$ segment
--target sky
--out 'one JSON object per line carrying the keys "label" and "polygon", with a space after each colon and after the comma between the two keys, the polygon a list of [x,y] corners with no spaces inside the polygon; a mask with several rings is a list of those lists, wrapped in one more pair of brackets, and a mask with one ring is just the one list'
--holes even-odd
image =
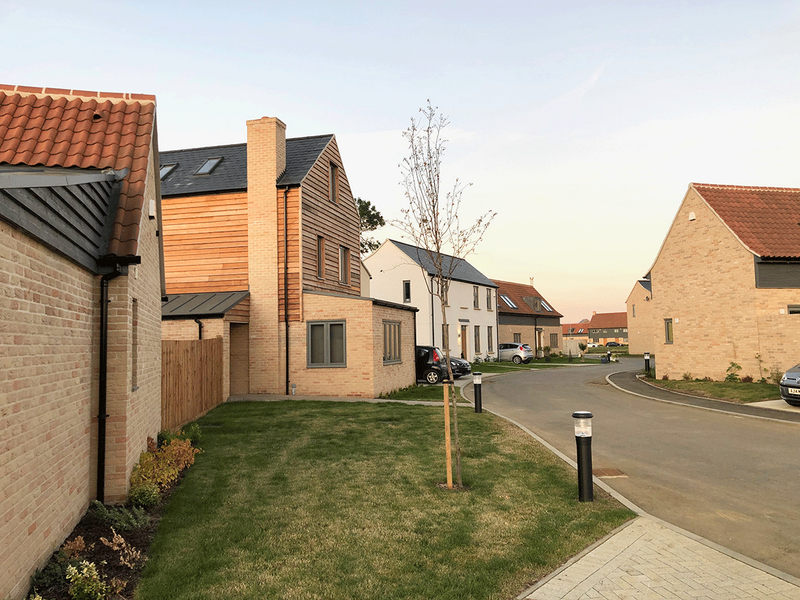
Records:
{"label": "sky", "polygon": [[[489,278],[533,284],[568,323],[591,317],[593,312],[621,312],[634,283],[650,270],[690,182],[800,188],[800,0],[703,1],[468,1],[452,2],[260,1],[0,1],[3,44],[2,84],[155,94],[160,150],[168,150],[246,142],[246,120],[276,116],[287,125],[287,137],[335,133],[353,195],[372,202],[387,220],[399,219],[405,203],[399,165],[409,150],[402,134],[428,100],[449,118],[442,188],[458,180],[472,184],[464,192],[460,217],[464,225],[490,210],[498,213],[469,261]],[[389,225],[373,234],[379,239],[409,239]]]}

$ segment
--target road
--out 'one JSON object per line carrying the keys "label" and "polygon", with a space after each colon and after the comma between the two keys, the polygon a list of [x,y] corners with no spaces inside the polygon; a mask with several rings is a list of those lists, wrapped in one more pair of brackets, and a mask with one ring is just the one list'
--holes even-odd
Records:
{"label": "road", "polygon": [[666,521],[782,571],[800,577],[800,425],[669,404],[626,394],[609,385],[604,376],[614,371],[641,368],[640,361],[632,359],[620,364],[572,366],[558,369],[526,371],[483,380],[483,407],[520,423],[565,454],[575,459],[575,442],[571,413],[579,409],[593,412],[593,467],[620,470],[624,476],[603,479],[607,484],[647,512]]}

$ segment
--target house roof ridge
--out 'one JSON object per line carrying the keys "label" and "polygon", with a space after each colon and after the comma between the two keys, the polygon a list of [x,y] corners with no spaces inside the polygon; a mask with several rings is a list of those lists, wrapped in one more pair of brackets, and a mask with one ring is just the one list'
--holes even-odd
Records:
{"label": "house roof ridge", "polygon": [[692,182],[690,185],[696,188],[701,187],[719,189],[746,190],[758,190],[779,192],[794,193],[800,191],[800,188],[781,187],[771,186],[756,186],[727,184],[716,184]]}
{"label": "house roof ridge", "polygon": [[[409,247],[428,252],[429,250],[423,247],[393,239],[389,238],[389,241],[394,242],[392,243],[402,244]],[[465,258],[458,257],[442,252],[438,252],[434,250],[430,250],[430,252],[438,254],[445,257],[457,260],[468,262]]]}
{"label": "house roof ridge", "polygon": [[158,154],[192,151],[229,148],[245,146],[248,144],[245,142],[241,142],[239,143],[225,144],[221,144],[208,146],[204,146],[188,148],[181,148],[170,150],[160,150]]}
{"label": "house roof ridge", "polygon": [[54,96],[77,98],[121,100],[132,102],[146,101],[155,103],[156,99],[155,95],[149,94],[122,92],[105,92],[85,90],[48,87],[40,87],[4,84],[0,84],[0,91],[11,92],[22,95],[49,96]]}

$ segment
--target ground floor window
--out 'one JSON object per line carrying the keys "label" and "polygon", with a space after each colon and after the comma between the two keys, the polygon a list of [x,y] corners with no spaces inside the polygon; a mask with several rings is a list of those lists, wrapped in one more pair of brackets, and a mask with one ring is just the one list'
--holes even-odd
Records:
{"label": "ground floor window", "polygon": [[494,350],[493,337],[493,326],[487,326],[487,351],[489,352],[493,352]]}
{"label": "ground floor window", "polygon": [[383,329],[384,343],[383,360],[384,364],[401,363],[401,323],[393,321],[383,321]]}
{"label": "ground floor window", "polygon": [[474,348],[476,353],[481,351],[480,338],[480,328],[477,324],[474,327],[474,344],[475,344]]}
{"label": "ground floor window", "polygon": [[558,334],[551,333],[550,336],[550,346],[553,350],[554,349],[558,348]]}
{"label": "ground floor window", "polygon": [[521,343],[521,333],[513,333],[513,339],[514,343]]}
{"label": "ground floor window", "polygon": [[319,321],[308,323],[307,336],[307,359],[309,367],[346,367],[346,321]]}
{"label": "ground floor window", "polygon": [[670,317],[670,319],[664,319],[665,325],[665,343],[672,344],[674,340],[673,329],[673,321]]}

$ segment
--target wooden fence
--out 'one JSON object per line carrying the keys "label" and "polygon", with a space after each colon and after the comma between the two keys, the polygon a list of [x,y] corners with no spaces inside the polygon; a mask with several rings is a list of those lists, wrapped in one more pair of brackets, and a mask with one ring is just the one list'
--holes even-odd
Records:
{"label": "wooden fence", "polygon": [[223,382],[223,341],[220,336],[212,339],[183,341],[171,340],[162,340],[162,429],[175,429],[203,415],[224,401],[222,390]]}

